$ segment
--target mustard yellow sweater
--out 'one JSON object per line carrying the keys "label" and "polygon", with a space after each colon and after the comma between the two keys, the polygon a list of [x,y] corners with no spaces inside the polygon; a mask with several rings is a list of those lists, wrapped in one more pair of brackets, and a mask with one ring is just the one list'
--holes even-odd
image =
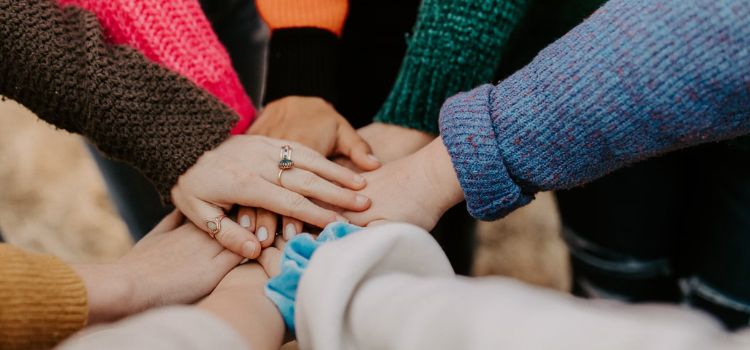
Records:
{"label": "mustard yellow sweater", "polygon": [[84,326],[88,317],[87,294],[83,281],[70,267],[55,257],[27,252],[7,244],[0,244],[0,349],[45,349],[50,348]]}

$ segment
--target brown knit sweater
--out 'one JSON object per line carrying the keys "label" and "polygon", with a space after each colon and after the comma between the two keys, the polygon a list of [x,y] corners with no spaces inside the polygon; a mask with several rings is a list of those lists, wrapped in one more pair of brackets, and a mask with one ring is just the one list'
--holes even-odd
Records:
{"label": "brown knit sweater", "polygon": [[28,108],[41,118],[57,127],[85,136],[107,155],[128,162],[142,171],[155,185],[165,199],[176,180],[206,151],[215,147],[228,137],[237,117],[231,110],[214,97],[185,78],[151,61],[131,47],[108,45],[96,16],[79,8],[71,7],[60,8],[53,0],[0,0],[0,94],[15,100]]}
{"label": "brown knit sweater", "polygon": [[86,292],[84,284],[72,269],[58,259],[50,256],[28,253],[7,244],[0,244],[0,349],[45,349],[51,347],[85,325],[88,315]]}

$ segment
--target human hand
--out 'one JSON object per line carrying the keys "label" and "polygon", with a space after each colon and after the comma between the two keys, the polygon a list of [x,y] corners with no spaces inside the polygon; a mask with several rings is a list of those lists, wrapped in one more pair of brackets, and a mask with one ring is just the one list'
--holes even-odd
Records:
{"label": "human hand", "polygon": [[[370,206],[369,199],[350,190],[362,189],[366,185],[363,177],[328,160],[318,153],[300,144],[261,136],[238,135],[231,137],[214,150],[205,153],[186,173],[181,176],[171,192],[173,203],[198,227],[210,233],[206,220],[221,216],[235,204],[250,207],[257,207],[298,219],[316,226],[322,227],[334,221],[347,220],[334,212],[313,203],[306,197],[314,198],[332,205],[355,211],[364,210]],[[215,238],[226,248],[251,260],[260,254],[261,247],[256,237],[233,221],[225,218],[221,220]],[[283,172],[283,176],[279,177],[278,163],[281,146],[291,144],[295,167]]]}
{"label": "human hand", "polygon": [[[419,130],[407,128],[398,125],[374,122],[357,130],[359,134],[370,146],[375,156],[384,163],[390,162],[412,154],[424,147],[436,138],[436,136]],[[366,171],[369,169],[361,169]]]}
{"label": "human hand", "polygon": [[443,144],[441,138],[437,138],[426,147],[412,155],[386,164],[378,170],[363,174],[369,185],[359,192],[372,199],[372,204],[369,209],[359,213],[351,212],[343,213],[353,224],[363,226],[382,220],[409,222],[430,231],[445,211],[463,199],[463,194],[447,150]]}
{"label": "human hand", "polygon": [[181,303],[190,303],[209,293],[229,271],[241,261],[242,257],[227,250],[201,230],[190,224],[181,224],[184,218],[179,212],[175,211],[166,217],[147,235],[142,239],[124,256],[113,263],[103,264],[74,265],[73,267],[83,280],[88,292],[89,312],[89,322],[110,321],[156,306]]}
{"label": "human hand", "polygon": [[297,142],[310,148],[327,157],[342,156],[349,158],[356,166],[367,171],[377,169],[381,163],[373,157],[369,145],[356,131],[343,116],[338,113],[330,103],[318,97],[288,96],[269,103],[264,109],[258,118],[248,130],[246,134],[261,135]]}
{"label": "human hand", "polygon": [[[361,169],[374,170],[380,166],[380,162],[372,156],[369,145],[363,139],[351,126],[346,119],[337,112],[331,104],[318,97],[288,96],[269,103],[255,122],[248,130],[247,134],[267,136],[297,142],[310,148],[327,157],[339,156],[351,162]],[[241,226],[254,233],[264,249],[274,241],[278,218],[274,212],[261,208],[241,207],[237,215]],[[281,219],[282,237],[287,240],[292,238],[303,229],[303,221],[284,215]]]}

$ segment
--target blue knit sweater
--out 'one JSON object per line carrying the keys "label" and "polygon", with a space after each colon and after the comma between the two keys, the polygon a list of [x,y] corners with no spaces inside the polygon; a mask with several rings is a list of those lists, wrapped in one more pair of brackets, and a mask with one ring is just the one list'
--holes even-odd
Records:
{"label": "blue knit sweater", "polygon": [[486,85],[450,98],[441,109],[441,134],[450,153],[472,214],[481,219],[496,219],[529,202],[537,191],[569,188],[590,181],[631,163],[687,146],[733,138],[750,132],[750,0],[611,0],[587,20],[544,50],[527,66],[496,86]]}

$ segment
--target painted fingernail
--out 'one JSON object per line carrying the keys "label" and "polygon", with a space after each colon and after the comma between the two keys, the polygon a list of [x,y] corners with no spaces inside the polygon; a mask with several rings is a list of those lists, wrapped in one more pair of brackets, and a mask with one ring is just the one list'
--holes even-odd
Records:
{"label": "painted fingernail", "polygon": [[248,241],[243,244],[242,248],[242,252],[243,256],[248,257],[253,257],[257,249],[257,243],[250,241]]}
{"label": "painted fingernail", "polygon": [[365,178],[364,177],[360,175],[356,175],[354,178],[354,182],[359,185],[364,183],[365,182]]}
{"label": "painted fingernail", "polygon": [[349,223],[349,220],[346,218],[342,216],[338,216],[337,214],[336,219],[336,221],[339,222]]}
{"label": "painted fingernail", "polygon": [[297,234],[295,225],[291,223],[290,223],[285,226],[284,234],[284,238],[287,240],[291,240]]}
{"label": "painted fingernail", "polygon": [[370,199],[362,195],[356,195],[356,204],[359,206],[363,206],[367,204],[370,200]]}
{"label": "painted fingernail", "polygon": [[239,224],[244,228],[249,229],[251,225],[251,223],[250,219],[248,215],[243,215],[240,217],[240,221]]}
{"label": "painted fingernail", "polygon": [[369,154],[368,157],[372,160],[379,163],[380,161],[377,157],[372,154]]}
{"label": "painted fingernail", "polygon": [[256,235],[259,241],[265,241],[267,238],[268,240],[268,232],[266,228],[264,227],[260,227],[257,232]]}

